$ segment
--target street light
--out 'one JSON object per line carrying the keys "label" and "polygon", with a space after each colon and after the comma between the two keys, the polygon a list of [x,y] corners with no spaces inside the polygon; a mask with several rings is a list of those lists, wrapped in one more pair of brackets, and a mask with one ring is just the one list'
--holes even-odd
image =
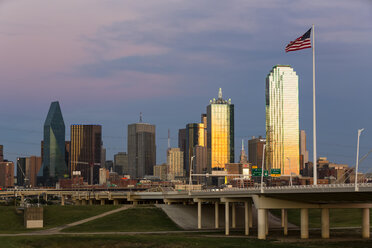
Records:
{"label": "street light", "polygon": [[292,174],[290,162],[290,158],[288,156],[287,158],[289,163],[290,177],[290,186],[292,186]]}
{"label": "street light", "polygon": [[262,164],[261,179],[261,193],[263,193],[263,184],[264,172],[264,168],[265,152],[265,148],[266,144],[263,144],[263,155]]}
{"label": "street light", "polygon": [[358,129],[357,147],[356,165],[355,180],[355,191],[356,191],[360,190],[358,189],[357,178],[358,172],[359,156],[359,144],[360,136],[362,132],[364,129],[363,127],[362,129]]}
{"label": "street light", "polygon": [[189,194],[191,190],[192,181],[192,177],[193,165],[193,161],[195,157],[196,156],[192,156],[191,159],[190,169],[189,184]]}

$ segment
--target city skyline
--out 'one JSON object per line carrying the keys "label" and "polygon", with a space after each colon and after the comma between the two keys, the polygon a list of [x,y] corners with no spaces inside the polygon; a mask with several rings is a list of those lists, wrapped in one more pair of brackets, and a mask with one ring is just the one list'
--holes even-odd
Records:
{"label": "city skyline", "polygon": [[[157,163],[166,162],[167,132],[171,128],[171,147],[177,146],[177,131],[187,123],[198,122],[201,114],[216,88],[223,88],[225,94],[234,99],[236,120],[235,125],[235,147],[239,147],[242,137],[246,141],[252,136],[265,136],[264,81],[268,69],[277,64],[289,64],[295,68],[300,78],[300,128],[306,131],[308,138],[307,146],[311,158],[312,150],[311,51],[302,51],[285,55],[284,46],[315,23],[317,54],[318,157],[324,156],[333,161],[351,165],[355,164],[356,134],[358,128],[366,128],[361,137],[361,157],[372,148],[368,130],[372,123],[368,114],[370,85],[366,77],[369,65],[368,58],[371,40],[371,4],[366,1],[299,2],[295,5],[236,1],[216,4],[192,2],[188,3],[161,1],[166,10],[150,3],[145,8],[143,3],[91,3],[93,11],[82,7],[89,2],[74,3],[68,1],[51,6],[45,1],[34,1],[34,5],[41,8],[30,8],[25,1],[6,1],[1,3],[5,13],[2,17],[2,53],[6,59],[2,63],[1,81],[3,89],[0,93],[0,103],[7,108],[1,108],[0,144],[4,145],[4,157],[12,161],[18,157],[39,155],[42,136],[42,123],[48,110],[44,107],[56,99],[61,103],[66,125],[74,123],[100,123],[103,127],[103,142],[107,150],[107,158],[112,159],[114,154],[125,150],[126,126],[136,120],[139,112],[144,112],[144,120],[157,125]],[[55,14],[60,9],[66,9],[68,5],[84,10],[85,18],[80,19],[80,14],[69,12],[62,16]],[[369,157],[361,166],[361,171],[372,161]],[[103,103],[94,102],[96,98],[105,99]],[[62,23],[66,16],[72,22]],[[69,130],[65,139],[69,139]]]}

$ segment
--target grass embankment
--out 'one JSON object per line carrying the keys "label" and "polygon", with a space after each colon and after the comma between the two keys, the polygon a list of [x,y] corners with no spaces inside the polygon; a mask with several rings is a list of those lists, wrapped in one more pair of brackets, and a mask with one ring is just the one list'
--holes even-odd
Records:
{"label": "grass embankment", "polygon": [[[92,206],[63,206],[54,205],[50,206],[44,206],[44,229],[50,228],[63,225],[87,218],[115,209],[117,206],[110,205],[102,206],[98,205]],[[23,213],[16,213],[15,207],[9,206],[0,206],[0,233],[17,233],[24,232],[35,231],[35,229],[26,229],[24,226]]]}
{"label": "grass embankment", "polygon": [[[362,223],[362,209],[330,209],[330,227],[360,227]],[[309,209],[309,228],[321,228],[321,209]],[[288,222],[300,226],[300,209],[288,209]],[[280,218],[281,216],[281,210],[270,210],[270,212]],[[372,216],[371,214],[370,222],[372,223]]]}
{"label": "grass embankment", "polygon": [[61,230],[64,232],[125,232],[148,231],[166,231],[181,230],[161,209],[153,207],[138,207],[136,208],[132,208],[109,215],[83,224],[65,229]]}
{"label": "grass embankment", "polygon": [[73,236],[38,236],[0,237],[0,248],[4,247],[11,248],[22,248],[45,247],[52,248],[56,247],[61,248],[68,247],[80,248],[103,247],[126,247],[135,248],[140,247],[146,248],[150,247],[159,248],[206,248],[210,247],[215,248],[224,248],[237,247],[254,248],[258,247],[273,248],[312,248],[316,247],[329,248],[333,248],[346,247],[351,248],[372,247],[372,240],[335,241],[329,240],[320,240],[305,242],[297,242],[292,240],[291,242],[280,242],[273,240],[264,241],[250,238],[240,237],[225,237],[224,235],[214,236],[206,236],[198,234],[165,234],[163,235],[95,235]]}

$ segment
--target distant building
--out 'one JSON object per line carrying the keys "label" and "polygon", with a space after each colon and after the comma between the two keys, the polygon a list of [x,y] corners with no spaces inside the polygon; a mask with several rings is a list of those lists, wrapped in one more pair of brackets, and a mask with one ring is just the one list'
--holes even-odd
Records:
{"label": "distant building", "polygon": [[104,148],[102,144],[101,151],[101,163],[100,161],[101,167],[103,167],[107,168],[106,165],[106,151],[105,146]]}
{"label": "distant building", "polygon": [[226,163],[234,163],[234,106],[231,102],[231,100],[224,100],[222,97],[222,91],[220,87],[218,95],[218,99],[212,99],[207,107],[207,134],[208,164],[208,168],[215,169],[224,169]]}
{"label": "distant building", "polygon": [[146,175],[153,175],[153,169],[156,164],[156,154],[155,131],[155,126],[147,123],[136,123],[128,125],[128,142],[127,146],[128,148],[128,160],[129,174],[132,179],[138,178],[142,178]]}
{"label": "distant building", "polygon": [[167,179],[170,180],[179,179],[184,177],[184,167],[183,163],[184,159],[183,160],[184,153],[179,149],[181,148],[169,148],[167,151]]}
{"label": "distant building", "polygon": [[44,124],[43,155],[42,169],[40,171],[38,175],[41,183],[48,186],[54,186],[58,181],[60,179],[64,178],[67,173],[67,165],[65,159],[65,126],[60,106],[58,101],[51,103],[47,117]]}
{"label": "distant building", "polygon": [[71,126],[71,157],[70,161],[71,165],[71,174],[72,176],[74,171],[80,171],[84,181],[92,185],[99,183],[99,168],[101,168],[102,135],[102,125],[82,125],[76,124]]}
{"label": "distant building", "polygon": [[184,169],[187,169],[185,168],[186,164],[186,128],[182,129],[179,129],[178,136],[178,146],[183,153],[184,151]]}
{"label": "distant building", "polygon": [[248,161],[254,166],[258,166],[256,167],[260,168],[262,167],[263,151],[263,147],[266,142],[266,139],[260,136],[257,138],[253,136],[252,139],[248,140],[248,154],[249,158]]}
{"label": "distant building", "polygon": [[192,157],[195,155],[194,152],[194,147],[197,146],[205,146],[206,141],[205,140],[205,128],[203,123],[191,123],[186,125],[186,149],[185,153],[186,159],[186,163],[185,167],[187,174],[190,172],[191,164]]}
{"label": "distant building", "polygon": [[108,170],[105,168],[99,168],[99,184],[102,185],[106,184],[109,178],[109,170]]}
{"label": "distant building", "polygon": [[245,152],[244,145],[244,140],[242,140],[242,147],[240,155],[239,163],[248,163],[248,158]]}
{"label": "distant building", "polygon": [[115,171],[114,170],[114,162],[111,160],[106,160],[104,165],[104,169],[105,168],[111,172],[117,172]]}
{"label": "distant building", "polygon": [[125,175],[129,173],[128,162],[128,154],[125,152],[120,152],[114,155],[114,171],[118,173],[120,175]]}
{"label": "distant building", "polygon": [[0,162],[0,187],[6,187],[4,188],[14,187],[14,163],[12,162],[6,161],[2,161],[4,162]]}
{"label": "distant building", "polygon": [[30,157],[18,158],[17,159],[17,185],[19,186],[32,187],[36,187],[37,185],[37,175],[41,167],[42,162],[41,161],[41,157],[33,156]]}
{"label": "distant building", "polygon": [[305,169],[305,164],[309,162],[309,152],[306,147],[306,132],[304,130],[300,130],[300,169],[301,171],[304,167]]}
{"label": "distant building", "polygon": [[156,165],[153,167],[154,175],[154,176],[159,178],[159,179],[164,181],[167,180],[167,164],[164,163],[160,165]]}
{"label": "distant building", "polygon": [[298,77],[295,71],[289,65],[275,65],[266,78],[266,153],[265,160],[267,169],[281,169],[281,175],[289,175],[292,173],[299,175],[300,168],[299,164],[300,160],[299,155],[299,102]]}
{"label": "distant building", "polygon": [[195,172],[193,173],[200,174],[204,174],[208,173],[207,152],[207,147],[198,145],[194,147],[194,152],[195,156],[194,163]]}
{"label": "distant building", "polygon": [[3,153],[3,145],[0,145],[0,162],[3,162],[4,158]]}

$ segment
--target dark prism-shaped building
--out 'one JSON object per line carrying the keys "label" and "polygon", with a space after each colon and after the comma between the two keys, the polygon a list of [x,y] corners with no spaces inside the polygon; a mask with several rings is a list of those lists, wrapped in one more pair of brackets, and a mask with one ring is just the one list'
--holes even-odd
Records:
{"label": "dark prism-shaped building", "polygon": [[38,176],[41,177],[41,183],[47,186],[54,186],[58,181],[60,179],[64,178],[67,172],[67,166],[65,160],[65,126],[59,103],[57,100],[56,102],[52,102],[46,119],[44,125],[43,155],[43,164]]}

